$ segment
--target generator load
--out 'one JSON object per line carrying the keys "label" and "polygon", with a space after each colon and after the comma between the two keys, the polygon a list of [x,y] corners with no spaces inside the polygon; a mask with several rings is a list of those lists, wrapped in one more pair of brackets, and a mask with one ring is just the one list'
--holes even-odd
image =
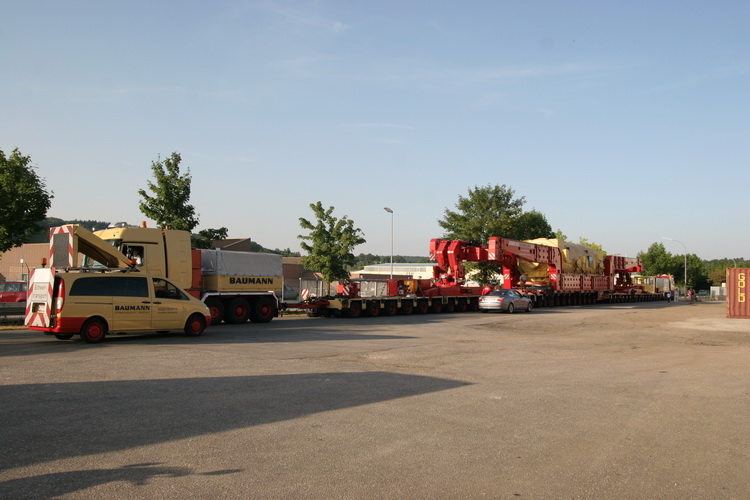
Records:
{"label": "generator load", "polygon": [[[565,273],[585,275],[600,275],[604,273],[604,257],[603,252],[588,246],[567,242],[561,239],[538,238],[531,240],[524,240],[528,243],[552,247],[559,249],[562,256],[562,269]],[[545,263],[518,260],[518,266],[521,272],[526,275],[528,281],[546,280],[549,275],[549,265]]]}

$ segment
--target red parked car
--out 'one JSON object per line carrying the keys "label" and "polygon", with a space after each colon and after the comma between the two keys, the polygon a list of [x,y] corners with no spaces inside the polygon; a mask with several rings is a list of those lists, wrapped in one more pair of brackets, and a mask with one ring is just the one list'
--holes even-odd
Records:
{"label": "red parked car", "polygon": [[25,311],[27,296],[27,283],[23,281],[6,281],[4,282],[0,282],[0,313],[16,313],[23,314]]}

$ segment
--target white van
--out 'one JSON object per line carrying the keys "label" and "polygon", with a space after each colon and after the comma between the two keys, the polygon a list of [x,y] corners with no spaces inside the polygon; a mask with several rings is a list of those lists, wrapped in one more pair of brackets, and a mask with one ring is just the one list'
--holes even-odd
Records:
{"label": "white van", "polygon": [[180,330],[191,336],[199,336],[210,323],[210,313],[206,305],[166,279],[161,277],[136,273],[56,273],[48,268],[34,270],[30,280],[25,322],[28,328],[66,340],[79,333],[86,342],[93,343],[101,342],[109,332],[163,331]]}

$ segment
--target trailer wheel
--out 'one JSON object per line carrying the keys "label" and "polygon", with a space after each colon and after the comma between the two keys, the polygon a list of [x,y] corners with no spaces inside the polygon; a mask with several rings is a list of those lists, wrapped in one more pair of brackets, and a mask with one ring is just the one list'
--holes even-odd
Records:
{"label": "trailer wheel", "polygon": [[427,313],[429,309],[429,305],[427,301],[425,300],[419,300],[414,310],[415,313],[420,314],[425,314]]}
{"label": "trailer wheel", "polygon": [[391,316],[396,314],[398,311],[398,305],[396,301],[390,300],[391,301],[386,301],[386,302],[383,309],[383,314],[387,316]]}
{"label": "trailer wheel", "polygon": [[360,301],[350,302],[349,308],[344,310],[346,317],[351,318],[358,318],[362,313],[362,307]]}
{"label": "trailer wheel", "polygon": [[446,303],[444,308],[443,306],[442,312],[448,313],[452,313],[455,312],[456,308],[456,304],[454,300],[455,299],[449,299],[447,303]]}
{"label": "trailer wheel", "polygon": [[189,336],[198,336],[202,335],[206,327],[206,320],[204,316],[199,314],[192,314],[186,322],[184,329],[185,334]]}
{"label": "trailer wheel", "polygon": [[380,311],[380,306],[378,302],[374,301],[368,301],[363,312],[365,316],[375,317],[379,315]]}
{"label": "trailer wheel", "polygon": [[459,312],[466,312],[468,309],[468,304],[466,300],[462,298],[457,301],[456,307],[456,311]]}
{"label": "trailer wheel", "polygon": [[429,312],[432,313],[440,313],[442,309],[442,302],[438,300],[433,300],[430,306],[429,307]]}
{"label": "trailer wheel", "polygon": [[98,318],[93,318],[86,321],[83,326],[80,333],[81,337],[88,343],[98,343],[104,340],[108,329],[107,324],[102,320]]}
{"label": "trailer wheel", "polygon": [[270,298],[264,297],[255,301],[252,305],[252,311],[250,317],[251,321],[257,323],[265,323],[270,322],[276,313],[276,306]]}
{"label": "trailer wheel", "polygon": [[400,314],[406,315],[410,315],[414,312],[414,308],[413,304],[410,300],[402,303],[400,310],[399,309]]}
{"label": "trailer wheel", "polygon": [[55,334],[55,337],[60,340],[68,340],[73,337],[73,334]]}
{"label": "trailer wheel", "polygon": [[240,324],[247,321],[249,314],[249,303],[243,298],[239,297],[234,299],[229,303],[229,307],[226,313],[226,319],[229,323],[236,324]]}
{"label": "trailer wheel", "polygon": [[205,301],[206,306],[209,308],[211,316],[211,325],[219,325],[224,318],[225,312],[225,308],[223,304],[219,299],[215,298],[210,298]]}

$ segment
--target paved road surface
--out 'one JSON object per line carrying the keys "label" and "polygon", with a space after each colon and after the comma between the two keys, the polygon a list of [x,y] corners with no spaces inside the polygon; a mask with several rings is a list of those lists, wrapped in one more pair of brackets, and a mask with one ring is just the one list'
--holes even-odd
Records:
{"label": "paved road surface", "polygon": [[644,304],[536,309],[532,314],[454,314],[360,319],[282,318],[267,324],[211,327],[201,338],[161,335],[111,337],[102,345],[88,345],[79,340],[63,341],[22,330],[0,332],[0,498],[73,498],[78,499],[183,498],[376,498],[623,499],[750,498],[750,321],[725,319],[723,304]]}

